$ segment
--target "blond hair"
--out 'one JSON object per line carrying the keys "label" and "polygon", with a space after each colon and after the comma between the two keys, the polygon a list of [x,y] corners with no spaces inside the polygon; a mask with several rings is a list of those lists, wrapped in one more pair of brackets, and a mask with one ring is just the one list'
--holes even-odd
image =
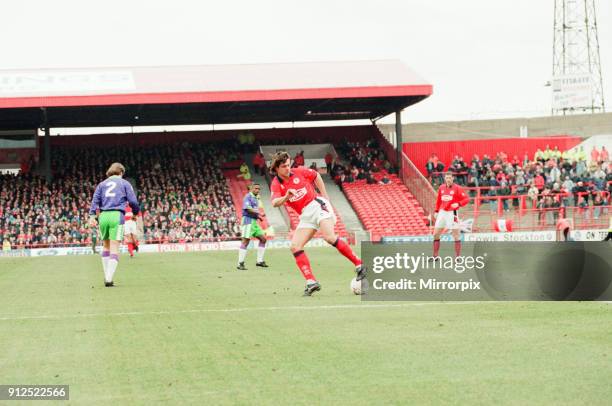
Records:
{"label": "blond hair", "polygon": [[106,175],[110,177],[111,176],[122,176],[125,172],[125,168],[121,163],[115,162],[116,163],[112,163],[108,170],[106,171]]}

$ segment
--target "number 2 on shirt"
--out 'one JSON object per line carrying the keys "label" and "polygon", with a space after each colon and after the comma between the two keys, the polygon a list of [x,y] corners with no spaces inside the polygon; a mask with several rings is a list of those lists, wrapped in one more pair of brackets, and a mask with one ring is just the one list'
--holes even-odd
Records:
{"label": "number 2 on shirt", "polygon": [[105,196],[108,197],[115,197],[116,195],[116,193],[112,191],[116,188],[117,184],[118,183],[112,182],[108,182],[107,184],[107,188],[105,192]]}

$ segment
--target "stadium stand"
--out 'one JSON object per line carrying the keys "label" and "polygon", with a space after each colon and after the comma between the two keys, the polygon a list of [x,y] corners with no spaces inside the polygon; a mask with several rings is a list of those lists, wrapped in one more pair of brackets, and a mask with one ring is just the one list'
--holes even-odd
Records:
{"label": "stadium stand", "polygon": [[[398,235],[418,235],[427,234],[429,230],[424,221],[424,210],[395,173],[395,168],[379,145],[379,140],[371,136],[365,138],[361,137],[357,139],[350,137],[345,138],[343,142],[334,144],[339,156],[332,166],[330,175],[342,190],[359,218],[365,229],[369,231],[373,240],[380,240],[381,236]],[[349,236],[341,217],[341,213],[335,209],[338,220],[336,227],[336,233],[344,238]],[[299,221],[297,214],[289,208],[288,212],[292,230],[296,227]]]}
{"label": "stadium stand", "polygon": [[370,231],[372,240],[377,242],[382,236],[395,235],[421,235],[426,234],[430,231],[424,221],[424,210],[419,203],[396,174],[392,173],[394,169],[378,145],[376,140],[372,139],[363,144],[347,142],[341,144],[337,148],[348,162],[346,166],[337,161],[332,169],[332,175],[351,203],[365,228]]}
{"label": "stadium stand", "polygon": [[[259,144],[282,144],[289,141],[307,144],[333,142],[340,159],[334,161],[330,175],[340,187],[373,240],[390,235],[422,235],[430,232],[424,215],[430,214],[433,191],[405,153],[403,180],[396,175],[392,156],[387,157],[384,142],[372,128],[341,128],[308,131],[304,129],[254,130],[248,145],[239,144],[240,134],[219,132],[214,143],[200,133],[187,133],[171,141],[161,133],[130,138],[120,135],[105,135],[106,145],[121,145],[116,147],[100,147],[102,137],[58,137],[54,142],[52,167],[54,179],[48,186],[31,161],[19,175],[1,175],[0,180],[0,240],[8,239],[13,247],[34,246],[85,245],[90,243],[91,235],[85,220],[94,186],[101,181],[110,161],[120,161],[126,165],[144,210],[144,238],[150,242],[206,241],[237,238],[239,234],[240,206],[250,180],[237,176],[244,151],[254,152]],[[571,154],[560,148],[558,153],[551,142],[552,148],[538,152],[538,158],[511,156],[500,152],[489,156],[477,155],[462,165],[459,153],[455,162],[449,161],[459,176],[458,181],[468,187],[473,203],[463,211],[466,216],[474,212],[476,230],[491,230],[497,218],[514,219],[515,229],[549,229],[563,209],[586,228],[605,221],[612,191],[612,168],[607,155],[595,165],[589,162],[592,152]],[[335,232],[349,238],[341,213],[336,210],[339,220]],[[292,229],[298,224],[297,214],[288,209]],[[427,173],[425,164],[420,170]]]}
{"label": "stadium stand", "polygon": [[[78,146],[67,146],[64,139],[54,147],[52,164],[53,180],[48,186],[44,177],[34,171],[23,171],[17,175],[1,175],[0,180],[0,242],[7,239],[13,248],[32,246],[38,247],[80,245],[90,245],[92,236],[87,223],[87,212],[95,185],[105,178],[104,173],[111,161],[123,162],[127,169],[126,177],[134,185],[144,213],[144,239],[149,243],[204,241],[238,238],[240,229],[241,201],[251,181],[239,176],[239,170],[233,169],[240,166],[242,146],[235,141],[238,137],[226,138],[213,144],[187,140],[169,144],[158,137],[150,142],[131,143],[123,137],[111,135],[111,145],[124,145],[111,148],[100,146],[100,139],[79,137],[69,140]],[[338,222],[335,230],[341,237],[349,237],[340,212],[336,211]],[[288,209],[290,225],[293,230],[299,221],[296,213]],[[270,136],[270,143],[279,141]],[[306,144],[309,138],[305,137],[301,140]],[[265,219],[262,226],[268,228]],[[365,138],[361,134],[357,139]]]}
{"label": "stadium stand", "polygon": [[3,240],[8,239],[15,248],[26,246],[52,246],[90,244],[91,234],[86,223],[90,201],[95,185],[103,179],[109,162],[118,161],[123,162],[127,169],[126,179],[133,180],[144,214],[144,227],[145,239],[152,242],[169,242],[215,240],[234,238],[239,235],[239,225],[231,194],[220,167],[221,162],[236,160],[235,148],[227,143],[205,144],[192,144],[184,142],[179,145],[160,145],[156,146],[100,148],[84,147],[72,148],[64,147],[55,149],[52,163],[54,178],[50,185],[43,178],[33,173],[21,173],[17,175],[4,175],[0,177],[0,234]]}
{"label": "stadium stand", "polygon": [[[309,129],[303,128],[248,131],[255,136],[254,145],[241,145],[239,141],[241,132],[216,131],[214,145],[204,132],[188,132],[175,135],[171,139],[162,133],[144,133],[133,136],[114,134],[54,137],[52,159],[53,180],[48,186],[40,168],[32,162],[18,175],[1,175],[0,180],[0,240],[9,240],[13,248],[29,246],[39,247],[90,244],[92,235],[86,223],[87,213],[94,186],[104,178],[104,173],[111,161],[123,162],[127,169],[127,178],[133,182],[144,211],[144,238],[149,242],[202,241],[235,238],[239,235],[240,202],[249,182],[226,173],[229,184],[223,172],[240,166],[242,152],[255,150],[257,144],[300,142],[305,144],[333,142],[339,139],[347,139],[364,144],[377,135],[374,126],[341,127]],[[336,210],[339,220],[336,230],[340,236],[349,237],[341,214]],[[289,221],[294,228],[297,223],[297,215],[289,211]],[[379,164],[392,166],[380,160]]]}
{"label": "stadium stand", "polygon": [[430,232],[423,220],[424,214],[423,209],[397,176],[392,174],[388,175],[384,172],[380,174],[373,175],[378,183],[385,175],[391,181],[387,184],[377,183],[368,185],[366,180],[358,180],[352,183],[343,184],[344,191],[357,213],[365,228],[370,231],[372,240],[377,242],[384,235],[422,235]]}
{"label": "stadium stand", "polygon": [[481,157],[476,153],[467,164],[458,154],[446,165],[440,161],[434,151],[424,166],[433,185],[438,185],[445,169],[456,174],[456,181],[468,189],[473,204],[465,209],[472,210],[476,221],[475,229],[487,228],[499,218],[512,219],[518,229],[543,229],[553,227],[560,215],[571,216],[580,227],[593,227],[604,225],[612,191],[612,163],[605,148],[593,148],[589,154],[581,147],[566,150],[548,146],[543,149],[538,149],[532,154],[516,155],[510,156],[504,152],[500,151],[491,156],[486,154]]}
{"label": "stadium stand", "polygon": [[154,158],[139,165],[139,173],[138,192],[145,216],[145,240],[157,242],[162,240],[171,242],[233,238],[239,234],[239,224],[229,189],[220,167],[220,163],[235,159],[235,155],[229,156],[227,151],[233,151],[216,144],[206,144],[192,145],[184,142],[179,148],[175,146],[153,147],[150,156]]}

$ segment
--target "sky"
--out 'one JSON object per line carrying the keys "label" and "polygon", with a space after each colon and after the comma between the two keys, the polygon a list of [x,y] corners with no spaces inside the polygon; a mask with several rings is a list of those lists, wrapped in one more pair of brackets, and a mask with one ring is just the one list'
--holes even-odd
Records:
{"label": "sky", "polygon": [[[423,122],[549,115],[551,106],[551,88],[544,85],[552,76],[553,0],[407,0],[377,1],[312,0],[301,2],[284,0],[232,1],[174,1],[109,0],[94,2],[79,0],[3,0],[0,18],[0,37],[2,41],[0,69],[137,66],[399,59],[434,85],[434,96],[404,111],[404,122]],[[608,111],[612,111],[612,73],[612,50],[612,0],[596,0],[601,58]]]}

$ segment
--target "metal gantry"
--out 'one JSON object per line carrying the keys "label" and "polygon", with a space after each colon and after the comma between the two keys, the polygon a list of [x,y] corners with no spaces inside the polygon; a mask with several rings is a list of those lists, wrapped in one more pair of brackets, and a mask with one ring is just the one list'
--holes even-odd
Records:
{"label": "metal gantry", "polygon": [[554,0],[553,78],[553,114],[596,113],[605,111],[602,70],[600,61],[599,42],[597,25],[595,0]]}

